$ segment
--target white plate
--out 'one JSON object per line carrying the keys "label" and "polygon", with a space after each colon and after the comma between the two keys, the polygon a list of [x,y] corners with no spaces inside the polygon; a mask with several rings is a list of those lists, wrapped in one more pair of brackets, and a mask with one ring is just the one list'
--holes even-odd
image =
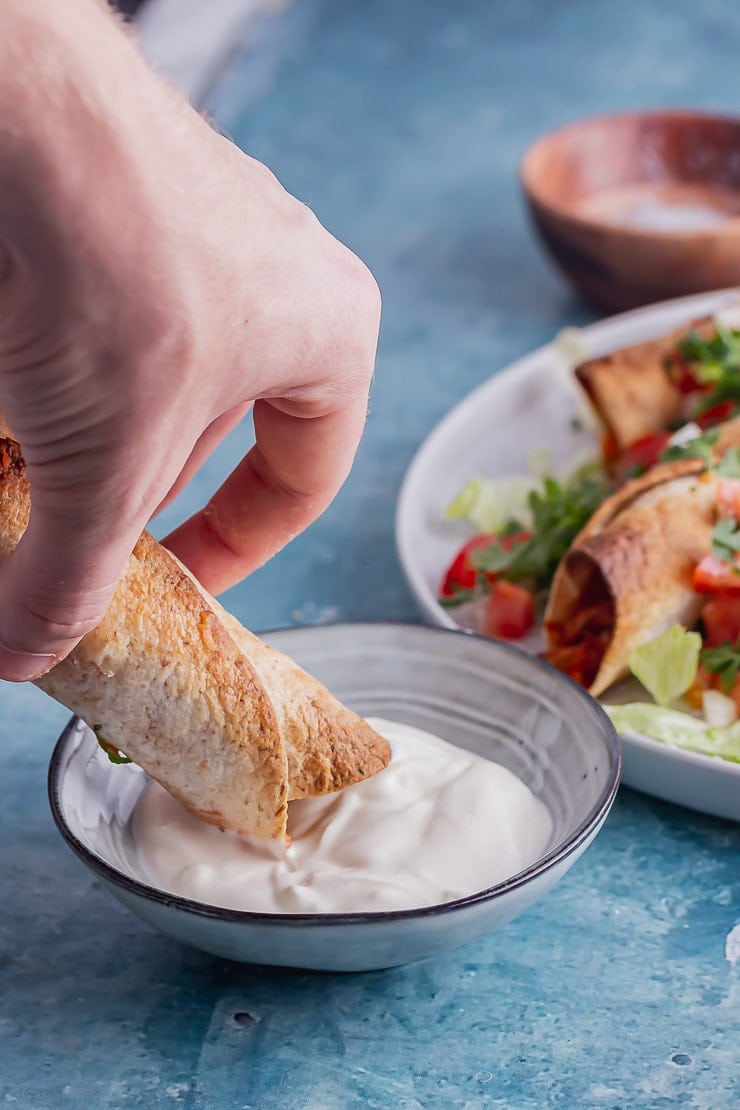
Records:
{"label": "white plate", "polygon": [[[443,609],[436,600],[441,574],[470,530],[443,519],[443,511],[467,479],[479,474],[490,478],[528,472],[533,452],[547,449],[552,469],[557,470],[588,451],[597,452],[597,434],[593,424],[574,431],[572,418],[582,416],[583,403],[573,377],[552,343],[522,358],[473,391],[438,424],[419,449],[408,470],[400,493],[396,521],[396,538],[402,568],[423,614],[437,625],[459,629],[459,611]],[[640,735],[624,735],[623,781],[638,790],[710,814],[740,821],[740,765],[675,749]],[[581,329],[580,337],[590,357],[603,355],[619,348],[666,334],[683,323],[737,304],[740,288],[678,299],[619,315]]]}

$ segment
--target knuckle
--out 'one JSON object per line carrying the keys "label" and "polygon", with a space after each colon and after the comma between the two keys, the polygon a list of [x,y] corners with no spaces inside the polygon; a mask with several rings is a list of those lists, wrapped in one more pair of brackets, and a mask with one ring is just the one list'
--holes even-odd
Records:
{"label": "knuckle", "polygon": [[67,614],[46,607],[42,598],[33,598],[16,603],[15,622],[21,631],[3,638],[10,649],[17,652],[31,652],[57,650],[59,654],[64,654],[67,649],[100,624],[101,616],[88,613],[83,615]]}
{"label": "knuckle", "polygon": [[319,305],[314,303],[314,319],[310,333],[313,344],[303,363],[312,385],[352,392],[369,387],[374,368],[380,317],[380,295],[377,284],[367,267],[351,252],[342,247],[339,266],[335,266],[331,280]]}
{"label": "knuckle", "polygon": [[357,311],[366,319],[369,325],[376,329],[379,324],[382,304],[380,289],[374,276],[366,265],[356,255],[350,255],[353,261],[352,268],[353,293]]}
{"label": "knuckle", "polygon": [[381,295],[377,282],[368,267],[352,252],[344,248],[343,264],[344,270],[341,276],[341,287],[343,295],[343,303],[341,307],[341,319],[347,343],[354,355],[354,361],[362,365],[371,372],[379,330],[381,309]]}
{"label": "knuckle", "polygon": [[46,582],[41,576],[32,589],[26,592],[21,588],[8,614],[7,633],[4,637],[7,646],[13,650],[21,650],[21,645],[15,641],[23,641],[22,650],[31,651],[61,648],[60,655],[64,653],[83,637],[99,625],[109,604],[112,587],[91,585],[86,581],[62,583],[58,580]]}
{"label": "knuckle", "polygon": [[254,158],[239,151],[239,154],[242,161],[246,160],[245,164],[250,166],[252,170],[270,186],[281,193],[286,193],[282,185],[277,177],[271,169],[259,160]]}
{"label": "knuckle", "polygon": [[106,607],[98,597],[71,598],[65,605],[64,598],[43,591],[19,603],[20,612],[29,626],[43,629],[44,635],[60,640],[80,638],[99,624]]}

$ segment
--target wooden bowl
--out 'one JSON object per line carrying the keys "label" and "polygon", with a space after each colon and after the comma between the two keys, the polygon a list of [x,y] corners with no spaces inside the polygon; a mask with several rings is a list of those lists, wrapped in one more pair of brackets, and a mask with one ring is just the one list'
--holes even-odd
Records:
{"label": "wooden bowl", "polygon": [[564,274],[587,300],[609,310],[619,310],[667,298],[740,284],[740,119],[689,111],[668,110],[611,115],[575,122],[540,138],[526,153],[521,164],[521,182],[534,223],[547,249]]}

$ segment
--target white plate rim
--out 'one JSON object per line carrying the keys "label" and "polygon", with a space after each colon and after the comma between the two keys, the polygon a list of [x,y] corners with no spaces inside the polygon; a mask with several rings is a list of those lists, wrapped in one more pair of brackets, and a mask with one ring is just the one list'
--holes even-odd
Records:
{"label": "white plate rim", "polygon": [[[472,412],[490,406],[500,392],[507,389],[515,379],[520,387],[529,378],[543,372],[549,362],[556,373],[554,340],[513,361],[461,398],[435,425],[420,444],[407,469],[398,496],[395,518],[396,548],[402,571],[419,608],[426,618],[439,626],[460,630],[460,626],[448,611],[439,605],[435,590],[419,568],[411,526],[426,485],[426,475],[431,462],[449,445],[464,442],[462,435]],[[592,356],[598,356],[628,344],[664,334],[695,316],[710,315],[740,300],[740,286],[660,302],[609,317],[578,329]],[[732,818],[740,821],[740,764],[669,746],[642,734],[629,732],[621,735],[627,767],[630,755],[654,757],[670,765],[673,772],[689,774],[700,772],[713,779],[738,779],[738,812],[732,806]],[[624,775],[624,781],[640,790],[707,812],[717,812],[699,798],[692,802],[690,791],[679,791],[680,797],[668,796],[659,783],[629,781],[629,775]]]}

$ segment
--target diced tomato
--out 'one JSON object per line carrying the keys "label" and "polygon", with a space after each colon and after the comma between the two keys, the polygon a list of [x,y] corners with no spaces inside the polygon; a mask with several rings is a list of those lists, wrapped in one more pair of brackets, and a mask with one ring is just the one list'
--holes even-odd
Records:
{"label": "diced tomato", "polygon": [[694,570],[693,575],[693,589],[699,593],[724,594],[736,597],[740,594],[740,561],[729,563],[711,554],[704,556]]}
{"label": "diced tomato", "polygon": [[[506,551],[510,551],[516,544],[528,541],[532,537],[529,531],[519,531],[500,536],[496,534],[482,533],[468,541],[460,548],[445,574],[440,590],[440,597],[451,597],[459,590],[474,589],[479,572],[470,559],[470,554],[477,549],[496,543]],[[489,583],[497,581],[497,575],[491,572],[482,572]]]}
{"label": "diced tomato", "polygon": [[482,533],[469,540],[460,548],[446,571],[440,590],[440,597],[451,597],[459,590],[465,590],[474,588],[478,572],[470,560],[470,553],[495,541],[497,537],[493,534]]}
{"label": "diced tomato", "polygon": [[649,435],[638,440],[623,452],[612,468],[612,474],[617,481],[623,480],[637,473],[641,473],[657,463],[661,454],[668,445],[670,438],[670,432],[662,432]]}
{"label": "diced tomato", "polygon": [[737,410],[737,405],[733,400],[728,400],[713,406],[700,415],[695,418],[695,423],[699,425],[703,431],[709,429],[731,418]]}
{"label": "diced tomato", "polygon": [[734,595],[718,594],[704,604],[702,611],[702,619],[704,626],[704,638],[707,646],[713,647],[728,643],[735,644],[740,636],[740,596]]}
{"label": "diced tomato", "polygon": [[616,459],[619,454],[619,447],[614,433],[608,430],[603,434],[601,443],[602,451],[602,456],[605,464],[610,465]]}
{"label": "diced tomato", "polygon": [[526,588],[503,579],[499,579],[492,584],[485,617],[485,631],[488,636],[510,639],[520,639],[532,628],[535,618],[535,603],[533,594]]}
{"label": "diced tomato", "polygon": [[734,478],[720,477],[717,484],[717,508],[719,517],[723,519],[740,520],[740,479]]}

